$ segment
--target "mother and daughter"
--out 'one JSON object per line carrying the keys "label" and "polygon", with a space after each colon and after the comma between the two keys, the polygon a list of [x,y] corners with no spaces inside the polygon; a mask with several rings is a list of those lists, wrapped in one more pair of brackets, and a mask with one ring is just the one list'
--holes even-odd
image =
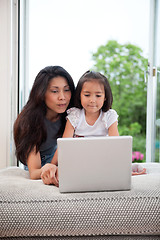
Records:
{"label": "mother and daughter", "polygon": [[[118,136],[118,116],[115,110],[111,109],[113,100],[112,93],[109,83],[106,77],[98,72],[87,71],[80,79],[75,90],[74,84],[71,76],[65,69],[59,66],[50,66],[43,69],[38,73],[30,93],[29,100],[17,118],[14,125],[14,137],[16,148],[16,153],[17,159],[21,161],[24,165],[27,165],[31,179],[42,179],[45,184],[53,184],[58,186],[58,175],[57,142],[57,137],[80,137],[103,136]],[[143,168],[141,173],[146,172]]]}

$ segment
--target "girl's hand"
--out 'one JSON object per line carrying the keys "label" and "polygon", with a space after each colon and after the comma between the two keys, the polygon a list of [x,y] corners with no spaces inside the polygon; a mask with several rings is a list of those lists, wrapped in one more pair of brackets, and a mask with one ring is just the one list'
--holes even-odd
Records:
{"label": "girl's hand", "polygon": [[46,164],[42,167],[42,169],[41,178],[43,182],[43,183],[48,185],[52,184],[58,187],[59,186],[58,171],[58,167],[56,165],[52,164],[48,164],[50,163]]}
{"label": "girl's hand", "polygon": [[143,168],[140,164],[136,163],[133,163],[132,166],[132,176],[135,175],[139,175],[146,174],[146,168]]}
{"label": "girl's hand", "polygon": [[147,174],[146,173],[146,169],[144,167],[143,170],[140,172],[132,172],[132,176],[137,175]]}

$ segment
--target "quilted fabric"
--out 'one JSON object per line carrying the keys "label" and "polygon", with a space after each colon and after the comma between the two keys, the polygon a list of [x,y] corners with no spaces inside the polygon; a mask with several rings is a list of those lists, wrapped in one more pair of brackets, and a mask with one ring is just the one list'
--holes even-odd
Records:
{"label": "quilted fabric", "polygon": [[7,237],[11,240],[11,237],[47,237],[53,239],[58,239],[58,237],[74,237],[81,236],[85,237],[94,236],[100,236],[96,239],[108,239],[104,236],[117,235],[117,236],[124,235],[147,236],[154,235],[155,239],[160,235],[160,169],[159,164],[146,165],[147,171],[147,175],[135,176],[132,177],[132,191],[99,192],[83,193],[60,194],[59,189],[54,186],[48,186],[43,184],[41,180],[30,180],[27,172],[19,168],[14,167],[5,169],[0,171],[0,237]]}
{"label": "quilted fabric", "polygon": [[60,236],[62,237],[46,237],[48,236],[40,237],[27,237],[5,238],[1,238],[1,240],[94,240],[92,239],[97,240],[159,240],[160,238],[160,236],[141,236],[143,235],[135,236],[131,236],[112,235],[108,235],[106,236],[82,236],[66,237]]}

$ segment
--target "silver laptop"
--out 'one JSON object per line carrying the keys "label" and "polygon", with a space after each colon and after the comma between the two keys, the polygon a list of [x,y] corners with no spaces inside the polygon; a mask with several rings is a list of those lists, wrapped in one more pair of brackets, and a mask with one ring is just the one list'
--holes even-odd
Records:
{"label": "silver laptop", "polygon": [[110,136],[108,137],[102,137],[80,138],[60,138],[57,140],[58,146],[58,157],[59,179],[59,192],[75,192],[98,191],[128,190],[130,190],[131,186],[131,174],[132,152],[132,136]]}

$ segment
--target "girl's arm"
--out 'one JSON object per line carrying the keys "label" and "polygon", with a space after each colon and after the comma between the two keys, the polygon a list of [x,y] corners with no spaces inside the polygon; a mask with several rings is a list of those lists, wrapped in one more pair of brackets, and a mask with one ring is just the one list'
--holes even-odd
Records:
{"label": "girl's arm", "polygon": [[[108,130],[109,136],[119,136],[117,125],[117,122],[114,123],[110,126]],[[132,175],[141,175],[146,173],[146,169],[142,167],[141,168],[140,170],[135,169],[135,167],[132,163]],[[138,167],[138,163],[136,167],[137,168],[141,166],[139,165]]]}
{"label": "girl's arm", "polygon": [[71,121],[67,120],[65,128],[63,135],[63,138],[72,138],[74,134],[74,128],[70,122]]}
{"label": "girl's arm", "polygon": [[54,155],[51,161],[52,164],[58,165],[58,154],[57,150],[56,150]]}
{"label": "girl's arm", "polygon": [[117,122],[118,121],[114,122],[108,129],[108,132],[109,136],[119,136],[118,128],[117,125],[118,125]]}
{"label": "girl's arm", "polygon": [[[74,129],[69,120],[67,120],[64,132],[62,137],[65,138],[72,138],[74,133]],[[57,165],[58,165],[58,156],[57,149],[52,159],[51,163]]]}

